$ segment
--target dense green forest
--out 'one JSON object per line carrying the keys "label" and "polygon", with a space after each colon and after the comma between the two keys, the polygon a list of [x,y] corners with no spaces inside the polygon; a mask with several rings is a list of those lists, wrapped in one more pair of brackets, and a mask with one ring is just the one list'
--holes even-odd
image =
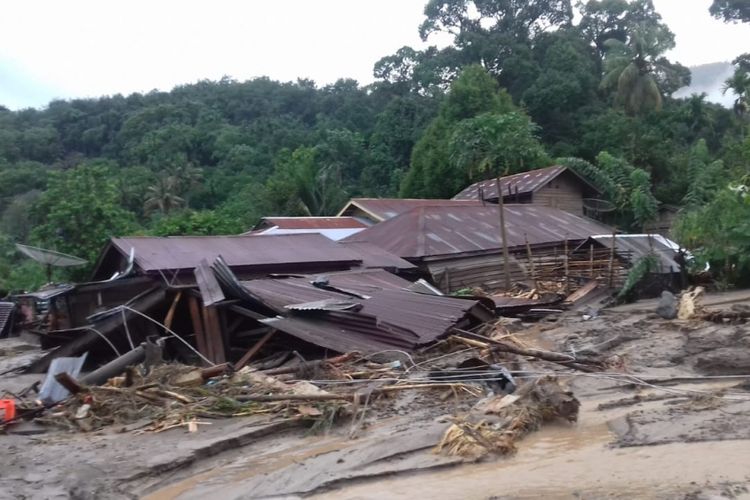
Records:
{"label": "dense green forest", "polygon": [[[750,100],[750,54],[737,55],[735,73],[726,86],[738,96],[733,110],[707,102],[704,94],[676,100],[670,96],[690,81],[690,71],[663,55],[675,45],[674,37],[649,0],[594,0],[574,3],[570,0],[428,0],[419,33],[426,42],[436,32],[451,34],[454,43],[444,48],[402,48],[374,64],[375,82],[365,87],[349,79],[321,87],[308,80],[282,83],[263,78],[240,82],[227,78],[176,87],[170,91],[51,102],[46,108],[11,111],[0,106],[0,289],[17,289],[39,285],[45,278],[39,266],[18,256],[13,243],[24,242],[71,253],[93,262],[109,235],[233,234],[248,230],[261,215],[334,214],[347,198],[355,196],[450,197],[471,181],[562,162],[597,181],[617,208],[618,225],[632,231],[656,216],[660,204],[681,207],[678,237],[735,282],[750,273],[750,204],[745,204],[745,177],[750,166],[749,104]],[[726,22],[750,22],[747,2],[715,0],[710,13]],[[85,277],[84,270],[63,277]]]}

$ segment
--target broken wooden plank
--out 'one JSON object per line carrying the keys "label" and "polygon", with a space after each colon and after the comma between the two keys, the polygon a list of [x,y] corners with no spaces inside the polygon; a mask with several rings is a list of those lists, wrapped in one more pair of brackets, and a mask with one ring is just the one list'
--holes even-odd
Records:
{"label": "broken wooden plank", "polygon": [[194,274],[199,288],[204,306],[211,306],[226,299],[220,285],[209,265],[205,257],[194,270]]}
{"label": "broken wooden plank", "polygon": [[252,348],[248,350],[246,354],[235,364],[235,369],[238,370],[245,366],[260,349],[264,346],[277,330],[272,329],[267,333],[259,340],[255,344]]}
{"label": "broken wooden plank", "polygon": [[196,344],[199,352],[208,359],[212,359],[206,339],[203,327],[203,322],[197,298],[190,295],[188,302],[196,340]]}
{"label": "broken wooden plank", "polygon": [[204,328],[208,349],[212,356],[208,358],[214,363],[219,364],[226,362],[225,348],[222,333],[218,312],[215,306],[203,307],[204,324]]}
{"label": "broken wooden plank", "polygon": [[168,312],[165,317],[164,324],[166,330],[170,330],[173,321],[176,308],[182,295],[182,291],[179,291],[175,296]]}

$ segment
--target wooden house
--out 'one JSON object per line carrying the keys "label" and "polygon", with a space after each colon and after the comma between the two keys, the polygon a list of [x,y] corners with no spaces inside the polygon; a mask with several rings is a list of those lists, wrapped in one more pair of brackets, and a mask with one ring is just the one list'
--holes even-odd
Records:
{"label": "wooden house", "polygon": [[[552,166],[546,168],[529,171],[499,178],[504,203],[525,204],[530,204],[559,209],[578,215],[584,215],[584,198],[598,198],[601,194],[600,190],[569,168],[562,166]],[[497,185],[495,178],[475,183],[465,189],[453,197],[454,200],[482,200],[492,203],[498,203]]]}

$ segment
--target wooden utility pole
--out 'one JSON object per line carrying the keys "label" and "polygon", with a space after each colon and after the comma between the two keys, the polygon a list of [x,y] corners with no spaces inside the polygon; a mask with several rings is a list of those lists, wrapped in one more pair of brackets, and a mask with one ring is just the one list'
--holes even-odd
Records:
{"label": "wooden utility pole", "polygon": [[610,248],[609,267],[609,287],[612,288],[614,284],[614,262],[616,242],[616,237],[617,233],[616,228],[613,228],[611,250]]}
{"label": "wooden utility pole", "polygon": [[504,278],[506,291],[511,289],[511,283],[509,265],[509,256],[504,215],[504,210],[503,195],[500,184],[499,177],[495,178],[496,189],[498,196],[499,215],[500,225],[500,235],[502,240],[502,244],[504,267]]}

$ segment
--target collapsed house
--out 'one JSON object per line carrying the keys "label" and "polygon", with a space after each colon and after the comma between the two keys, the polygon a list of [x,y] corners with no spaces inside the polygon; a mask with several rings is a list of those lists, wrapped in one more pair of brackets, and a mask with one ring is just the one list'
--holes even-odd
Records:
{"label": "collapsed house", "polygon": [[237,367],[266,352],[296,352],[319,356],[329,352],[371,352],[387,349],[412,350],[450,334],[452,328],[473,326],[493,317],[492,302],[483,305],[479,299],[462,299],[420,294],[410,291],[411,282],[397,275],[409,276],[417,267],[380,248],[364,243],[337,243],[317,234],[264,236],[172,237],[113,238],[107,245],[95,267],[92,282],[56,288],[42,296],[47,306],[25,320],[23,328],[40,336],[43,347],[53,349],[29,368],[36,373],[46,371],[54,359],[89,354],[88,360],[100,361],[115,358],[150,338],[167,337],[170,356],[192,363],[234,363]]}
{"label": "collapsed house", "polygon": [[540,206],[560,209],[578,215],[584,215],[584,200],[590,198],[598,198],[601,194],[601,190],[596,187],[584,178],[567,167],[558,165],[501,177],[497,179],[489,179],[472,184],[454,196],[452,200],[481,200],[492,203],[499,203],[499,195],[497,191],[498,182],[501,190],[504,203],[513,204],[531,204]]}
{"label": "collapsed house", "polygon": [[[450,293],[465,289],[479,288],[489,292],[501,290],[504,284],[503,240],[501,236],[499,205],[445,205],[417,207],[347,238],[346,242],[368,243],[377,246],[418,266],[443,292]],[[509,254],[509,272],[512,282],[561,281],[571,285],[580,284],[591,279],[606,281],[609,286],[621,282],[624,269],[622,261],[599,245],[586,255],[573,260],[569,253],[594,235],[612,231],[599,223],[561,210],[533,205],[506,205],[504,209],[506,243]]]}
{"label": "collapsed house", "polygon": [[648,270],[640,281],[634,286],[634,293],[639,297],[655,297],[665,290],[676,292],[688,285],[684,273],[684,265],[689,256],[678,244],[659,234],[620,234],[614,235],[614,240],[612,234],[594,235],[575,251],[578,253],[593,246],[604,249],[609,248],[629,269],[649,258]]}

